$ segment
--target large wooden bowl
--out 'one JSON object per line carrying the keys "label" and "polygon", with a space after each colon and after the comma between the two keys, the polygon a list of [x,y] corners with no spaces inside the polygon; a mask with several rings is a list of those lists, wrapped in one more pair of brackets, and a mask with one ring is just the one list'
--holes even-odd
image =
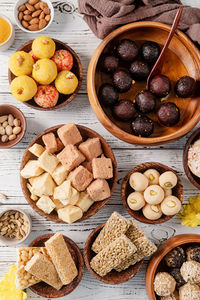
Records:
{"label": "large wooden bowl", "polygon": [[196,140],[200,139],[200,128],[198,128],[189,138],[186,143],[185,148],[184,146],[183,157],[183,164],[184,170],[188,178],[193,185],[199,189],[200,189],[200,178],[195,175],[191,172],[189,167],[188,164],[188,152],[190,148]]}
{"label": "large wooden bowl", "polygon": [[[63,49],[68,51],[72,54],[74,63],[73,67],[71,70],[77,77],[79,82],[77,87],[73,94],[69,95],[59,94],[58,102],[57,102],[56,106],[49,108],[45,108],[38,106],[35,102],[33,98],[31,100],[23,102],[22,103],[34,109],[40,110],[42,111],[53,110],[58,109],[66,105],[72,101],[75,98],[79,91],[82,83],[83,73],[82,65],[80,60],[76,52],[70,47],[67,44],[55,39],[53,39],[56,45],[56,50],[58,50]],[[30,40],[18,48],[16,51],[23,51],[27,52],[31,51],[32,47],[33,40]],[[8,68],[8,75],[9,83],[10,85],[11,81],[16,77]]]}
{"label": "large wooden bowl", "polygon": [[120,284],[125,282],[131,279],[138,273],[141,268],[143,264],[144,260],[142,260],[134,265],[131,266],[125,270],[120,272],[113,270],[103,277],[99,275],[91,268],[90,263],[91,259],[97,254],[92,251],[92,245],[94,242],[96,238],[102,229],[104,227],[105,223],[100,225],[95,229],[91,232],[85,244],[84,249],[84,258],[86,266],[90,273],[98,280],[107,284],[112,284],[112,285],[116,284]]}
{"label": "large wooden bowl", "polygon": [[[130,123],[117,121],[113,118],[111,109],[100,104],[98,97],[98,90],[102,83],[112,82],[111,76],[101,71],[100,62],[101,57],[106,53],[111,53],[115,47],[119,40],[126,38],[134,40],[139,46],[146,40],[157,42],[162,47],[165,43],[170,30],[170,26],[161,23],[145,21],[133,23],[123,26],[115,30],[105,38],[95,51],[89,64],[87,80],[87,87],[90,102],[94,112],[102,124],[111,134],[124,141],[132,144],[151,145],[156,145],[174,141],[180,138],[189,132],[196,125],[200,118],[200,114],[199,95],[193,98],[185,99],[177,98],[174,92],[174,84],[181,76],[188,75],[200,81],[200,53],[187,36],[180,31],[177,31],[170,44],[166,57],[162,73],[166,75],[170,78],[172,85],[172,90],[167,101],[175,102],[181,111],[181,117],[179,122],[176,126],[170,127],[166,127],[160,124],[157,119],[156,112],[147,115],[154,120],[155,126],[154,132],[149,138],[137,137],[132,134]],[[134,101],[136,94],[145,88],[146,82],[136,82],[127,93],[120,94],[120,99],[129,99]],[[161,101],[158,101],[158,106]]]}
{"label": "large wooden bowl", "polygon": [[[31,290],[38,295],[42,297],[49,298],[56,298],[63,297],[71,293],[79,284],[82,278],[84,269],[84,261],[81,252],[79,248],[74,241],[65,236],[63,236],[66,244],[69,250],[76,265],[78,271],[78,275],[77,276],[70,284],[66,285],[65,285],[59,290],[57,290],[49,285],[43,282],[40,282],[30,287]],[[33,240],[29,247],[45,247],[45,242],[54,235],[52,234],[45,234]]]}
{"label": "large wooden bowl", "polygon": [[[94,131],[84,126],[76,125],[78,128],[84,140],[88,138],[94,138],[98,137],[100,139],[103,151],[106,157],[111,158],[113,166],[113,178],[108,180],[109,185],[112,193],[114,189],[117,179],[117,164],[116,160],[112,150],[104,138]],[[50,214],[45,213],[36,206],[36,202],[30,198],[30,193],[27,187],[28,180],[20,176],[20,179],[22,190],[26,199],[33,209],[41,215],[50,220],[55,222],[66,223],[59,219],[56,211],[54,211]],[[58,125],[50,128],[46,130],[41,133],[35,138],[31,142],[26,149],[21,163],[20,170],[22,170],[28,161],[37,158],[28,150],[33,144],[37,143],[43,145],[42,136],[50,132],[57,133],[58,128],[64,125],[63,125]],[[96,202],[90,207],[88,211],[84,213],[82,218],[77,221],[78,222],[85,220],[92,216],[96,213],[108,202],[109,198],[105,199],[106,200]]]}
{"label": "large wooden bowl", "polygon": [[134,191],[132,187],[130,186],[129,181],[131,174],[135,172],[139,172],[144,173],[146,170],[151,169],[155,169],[161,174],[167,171],[171,171],[176,174],[176,175],[178,179],[177,185],[173,188],[173,192],[172,194],[178,198],[181,202],[183,202],[184,196],[184,191],[182,183],[179,177],[174,170],[165,165],[155,162],[148,162],[139,165],[134,168],[130,170],[123,180],[121,188],[121,193],[123,205],[124,205],[128,213],[134,218],[139,221],[143,223],[150,224],[160,224],[165,222],[171,219],[174,216],[167,216],[163,215],[157,220],[150,220],[145,217],[142,212],[142,209],[138,211],[134,211],[129,207],[127,203],[127,199],[130,193]]}
{"label": "large wooden bowl", "polygon": [[147,268],[146,275],[146,289],[149,299],[150,300],[156,300],[160,299],[160,298],[156,296],[153,285],[155,276],[157,272],[162,271],[167,271],[162,264],[163,259],[167,254],[169,252],[173,249],[179,246],[183,246],[183,247],[187,245],[187,243],[189,247],[191,244],[198,243],[200,244],[200,235],[196,234],[182,234],[171,238],[159,246],[158,250],[152,256]]}

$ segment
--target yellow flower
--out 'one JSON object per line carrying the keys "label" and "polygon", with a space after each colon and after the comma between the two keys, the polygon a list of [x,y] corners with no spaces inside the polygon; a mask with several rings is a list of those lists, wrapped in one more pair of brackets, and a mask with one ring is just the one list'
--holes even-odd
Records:
{"label": "yellow flower", "polygon": [[180,218],[182,219],[182,223],[181,224],[186,226],[189,227],[198,227],[196,226],[200,225],[200,196],[197,196],[189,199],[189,204],[183,206],[183,210],[179,213]]}

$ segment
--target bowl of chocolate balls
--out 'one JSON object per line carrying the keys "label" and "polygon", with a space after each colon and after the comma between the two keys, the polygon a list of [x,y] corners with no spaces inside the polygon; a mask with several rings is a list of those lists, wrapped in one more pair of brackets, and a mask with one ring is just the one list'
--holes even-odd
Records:
{"label": "bowl of chocolate balls", "polygon": [[132,23],[121,27],[115,30],[105,38],[95,51],[89,65],[87,79],[87,86],[90,103],[96,115],[105,128],[118,138],[131,144],[152,145],[162,144],[176,140],[186,134],[196,125],[199,120],[200,107],[198,103],[200,99],[200,95],[198,95],[198,82],[200,79],[200,54],[196,48],[183,32],[177,31],[171,42],[165,58],[162,74],[158,74],[152,77],[149,84],[149,88],[146,87],[146,82],[152,68],[157,60],[166,41],[170,30],[170,26],[155,22],[150,22],[149,21]]}

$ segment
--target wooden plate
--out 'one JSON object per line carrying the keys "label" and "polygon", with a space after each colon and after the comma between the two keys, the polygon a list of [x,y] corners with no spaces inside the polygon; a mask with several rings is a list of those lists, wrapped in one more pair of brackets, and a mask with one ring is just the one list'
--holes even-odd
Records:
{"label": "wooden plate", "polygon": [[[173,237],[166,241],[161,245],[160,245],[158,249],[152,256],[149,262],[146,273],[146,289],[149,299],[150,300],[156,300],[161,299],[155,295],[153,284],[154,282],[155,274],[162,268],[161,263],[164,257],[173,249],[179,246],[183,246],[187,244],[190,246],[190,244],[199,243],[200,245],[200,235],[196,234],[181,234],[183,235],[178,235]],[[165,270],[161,269],[163,270],[161,271],[167,271]]]}
{"label": "wooden plate", "polygon": [[152,168],[157,170],[160,174],[166,171],[171,171],[176,174],[176,175],[178,179],[177,185],[173,188],[173,195],[177,197],[182,203],[183,201],[184,195],[184,191],[182,183],[179,177],[174,170],[162,164],[155,162],[148,162],[139,165],[134,168],[130,170],[123,180],[121,188],[121,193],[123,205],[124,205],[128,213],[134,218],[139,221],[143,223],[150,224],[160,224],[165,222],[169,220],[175,216],[168,216],[162,215],[160,219],[156,220],[150,220],[148,219],[143,215],[142,210],[136,211],[131,210],[128,205],[127,203],[127,199],[130,193],[134,191],[129,184],[129,179],[132,173],[136,172],[140,172],[143,173],[148,169]]}
{"label": "wooden plate", "polygon": [[98,280],[107,284],[112,284],[112,285],[116,284],[120,284],[125,282],[131,279],[138,273],[141,268],[143,264],[144,260],[142,260],[134,265],[131,266],[125,270],[120,272],[113,270],[109,273],[103,277],[99,276],[90,266],[90,262],[92,259],[96,254],[91,249],[93,243],[105,224],[105,223],[100,225],[91,232],[85,244],[84,249],[84,258],[86,266],[90,273]]}
{"label": "wooden plate", "polygon": [[[35,102],[33,98],[31,100],[23,102],[22,103],[32,108],[39,110],[47,111],[48,110],[54,110],[62,107],[66,105],[72,101],[75,98],[79,91],[82,83],[83,71],[81,62],[76,52],[65,43],[55,39],[53,39],[56,45],[56,50],[58,50],[63,49],[68,51],[72,54],[74,62],[73,68],[71,70],[77,77],[79,82],[77,87],[74,93],[70,95],[59,94],[59,98],[57,103],[55,107],[49,108],[45,108],[38,106]],[[26,43],[17,49],[16,51],[22,51],[29,52],[32,48],[32,46],[33,40],[31,40]],[[9,83],[10,85],[11,81],[16,77],[8,68],[8,75]]]}
{"label": "wooden plate", "polygon": [[[106,53],[112,53],[115,46],[120,40],[126,38],[134,40],[139,46],[145,41],[153,41],[158,43],[162,47],[165,43],[170,30],[170,26],[155,22],[146,21],[132,23],[121,27],[115,30],[105,38],[95,51],[90,62],[88,70],[87,83],[88,94],[91,105],[96,115],[102,124],[111,134],[124,141],[132,144],[151,145],[155,145],[167,143],[179,139],[190,131],[196,125],[200,118],[200,107],[199,103],[200,99],[199,95],[193,98],[183,99],[177,98],[174,92],[174,86],[177,80],[184,75],[188,75],[200,81],[200,52],[189,39],[187,36],[180,31],[177,31],[170,44],[166,57],[166,61],[163,67],[163,74],[167,75],[170,79],[172,84],[172,90],[167,101],[175,102],[181,111],[181,117],[179,122],[176,126],[170,127],[166,127],[158,123],[156,112],[147,115],[154,120],[155,126],[154,132],[149,138],[137,137],[132,134],[130,123],[117,121],[113,118],[111,109],[101,105],[98,99],[98,92],[99,88],[103,83],[112,82],[111,76],[101,71],[100,64],[101,57]],[[136,82],[128,92],[120,94],[120,99],[129,99],[133,101],[138,92],[146,88],[145,82]],[[158,101],[156,106],[160,106],[160,101]],[[123,67],[128,68],[124,64]]]}
{"label": "wooden plate", "polygon": [[[70,284],[66,285],[63,286],[59,291],[54,288],[43,282],[40,282],[30,287],[31,290],[42,297],[49,298],[56,298],[63,297],[66,295],[70,294],[79,284],[82,278],[84,269],[84,261],[81,252],[79,248],[74,241],[65,236],[63,236],[66,244],[69,250],[76,265],[78,271],[78,275],[77,276]],[[43,247],[45,246],[45,242],[55,234],[45,234],[33,240],[29,247]]]}
{"label": "wooden plate", "polygon": [[[109,185],[112,193],[114,189],[117,179],[117,164],[112,150],[104,138],[94,131],[84,126],[76,125],[78,128],[84,140],[88,138],[93,138],[97,137],[100,139],[103,151],[106,157],[111,158],[113,166],[113,178],[108,180]],[[41,215],[50,220],[55,222],[66,223],[59,219],[56,211],[54,211],[49,215],[45,213],[36,206],[36,202],[30,198],[30,193],[27,187],[28,180],[20,176],[20,179],[22,190],[26,199],[33,209]],[[30,152],[28,150],[33,144],[37,143],[43,145],[42,138],[43,135],[52,132],[56,134],[58,129],[64,124],[58,125],[50,128],[46,130],[41,133],[35,138],[34,138],[25,151],[23,158],[21,163],[20,170],[22,170],[27,162],[32,159],[35,159],[35,156]],[[85,220],[92,216],[96,213],[108,202],[109,198],[102,201],[96,202],[90,207],[88,211],[84,213],[82,218],[77,221],[78,222]]]}
{"label": "wooden plate", "polygon": [[187,141],[185,147],[184,146],[183,157],[183,164],[184,170],[188,178],[193,185],[199,189],[200,189],[200,178],[195,175],[191,172],[189,167],[188,166],[188,152],[190,148],[193,144],[194,142],[200,138],[200,128],[198,128],[190,137]]}

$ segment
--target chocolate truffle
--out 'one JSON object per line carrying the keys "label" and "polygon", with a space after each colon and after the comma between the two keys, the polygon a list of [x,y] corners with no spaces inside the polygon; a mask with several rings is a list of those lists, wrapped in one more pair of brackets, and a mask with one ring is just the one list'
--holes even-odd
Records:
{"label": "chocolate truffle", "polygon": [[122,93],[126,92],[131,88],[132,84],[132,78],[130,74],[125,70],[120,69],[116,71],[115,71],[113,75],[113,83],[119,92]]}
{"label": "chocolate truffle", "polygon": [[139,192],[143,192],[148,186],[148,180],[142,173],[138,172],[134,172],[133,175],[132,173],[129,179],[129,183],[132,188],[136,191]]}
{"label": "chocolate truffle", "polygon": [[171,84],[169,78],[167,76],[160,74],[158,74],[153,77],[150,82],[150,91],[155,94],[159,97],[161,98],[165,98],[170,92],[171,88]]}
{"label": "chocolate truffle", "polygon": [[158,110],[157,114],[158,116],[158,120],[159,120],[161,124],[168,127],[176,125],[179,122],[180,118],[180,111],[176,104],[172,103],[173,102],[170,102],[162,104]]}
{"label": "chocolate truffle", "polygon": [[117,70],[119,66],[119,61],[118,57],[115,57],[117,56],[107,54],[106,56],[105,54],[101,60],[101,67],[104,72],[111,73],[115,72]]}
{"label": "chocolate truffle", "polygon": [[155,293],[159,296],[168,296],[172,294],[175,290],[176,285],[176,281],[174,279],[169,273],[165,272],[160,272],[156,274],[154,281],[154,289]]}
{"label": "chocolate truffle", "polygon": [[138,116],[133,120],[132,124],[131,124],[134,135],[144,137],[149,137],[153,132],[154,128],[154,124],[152,120],[146,116]]}
{"label": "chocolate truffle", "polygon": [[185,98],[191,97],[194,94],[196,85],[196,81],[192,78],[189,76],[183,76],[185,77],[181,77],[177,82],[175,86],[175,92],[178,97]]}
{"label": "chocolate truffle", "polygon": [[200,248],[199,246],[195,246],[193,247],[189,247],[186,251],[187,260],[191,260],[196,261],[200,263]]}
{"label": "chocolate truffle", "polygon": [[176,247],[167,254],[164,258],[164,260],[167,266],[171,268],[180,268],[184,262],[185,260],[185,255],[184,250],[180,247]]}
{"label": "chocolate truffle", "polygon": [[129,100],[125,100],[121,99],[115,106],[114,104],[113,110],[113,114],[116,119],[123,121],[127,121],[133,119],[134,115],[135,115],[136,111],[134,104]]}
{"label": "chocolate truffle", "polygon": [[136,43],[133,41],[129,39],[124,39],[120,41],[116,49],[118,56],[123,60],[127,62],[131,62],[138,56],[139,50],[139,49]]}
{"label": "chocolate truffle", "polygon": [[196,284],[199,284],[200,282],[200,263],[199,263],[195,261],[188,261],[184,262],[180,270],[182,276],[185,281],[188,282]]}
{"label": "chocolate truffle", "polygon": [[141,50],[141,54],[143,58],[146,62],[151,63],[155,62],[158,58],[160,54],[160,48],[158,44],[154,42],[148,41],[147,41],[142,45]]}
{"label": "chocolate truffle", "polygon": [[101,103],[102,103],[106,106],[111,106],[117,103],[118,101],[118,93],[116,89],[112,84],[106,83],[102,85],[101,86],[99,90],[98,96]]}
{"label": "chocolate truffle", "polygon": [[180,269],[178,268],[173,268],[170,272],[171,276],[172,275],[176,282],[177,287],[179,287],[185,284],[186,283],[183,278],[180,272]]}
{"label": "chocolate truffle", "polygon": [[131,63],[129,70],[132,76],[132,78],[138,81],[144,80],[147,79],[148,76],[150,72],[150,68],[148,64],[147,63],[140,60],[136,60]]}
{"label": "chocolate truffle", "polygon": [[127,199],[127,203],[130,208],[135,211],[137,211],[141,209],[141,208],[145,206],[145,202],[143,194],[139,192],[134,192],[130,194]]}
{"label": "chocolate truffle", "polygon": [[141,92],[136,95],[135,100],[136,108],[142,113],[148,113],[154,111],[154,110],[156,106],[156,96],[152,93],[149,91],[146,90]]}

